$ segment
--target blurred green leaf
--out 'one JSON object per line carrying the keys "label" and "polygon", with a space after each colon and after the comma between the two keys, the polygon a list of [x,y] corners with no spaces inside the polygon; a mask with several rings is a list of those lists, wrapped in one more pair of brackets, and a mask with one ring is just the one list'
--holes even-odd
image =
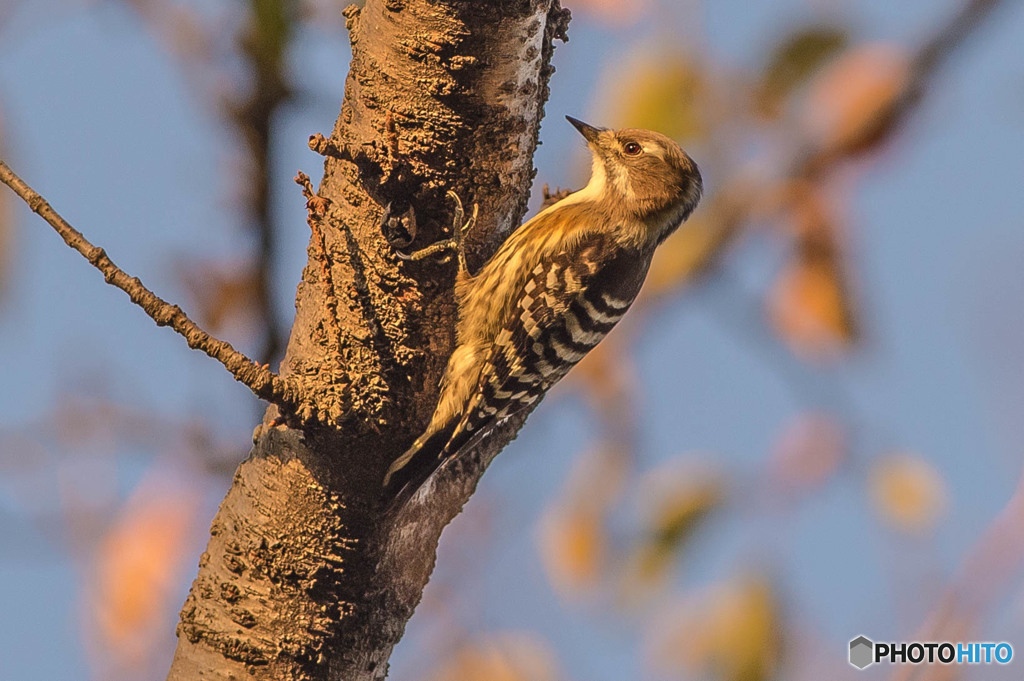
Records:
{"label": "blurred green leaf", "polygon": [[253,54],[267,66],[273,65],[276,69],[282,60],[282,56],[290,38],[292,19],[296,3],[286,0],[250,0],[252,19]]}
{"label": "blurred green leaf", "polygon": [[844,28],[831,26],[818,26],[801,29],[788,35],[777,45],[768,59],[757,89],[757,106],[760,114],[772,118],[777,117],[786,98],[809,79],[821,66],[847,46],[849,36]]}
{"label": "blurred green leaf", "polygon": [[691,139],[705,136],[707,127],[701,110],[706,88],[706,81],[702,66],[684,55],[673,51],[643,53],[630,59],[604,81],[610,84],[603,93],[600,117],[601,123],[615,127],[636,127],[657,130],[675,139]]}
{"label": "blurred green leaf", "polygon": [[716,480],[687,490],[681,490],[678,496],[665,502],[661,509],[650,537],[651,545],[661,552],[675,552],[690,538],[696,529],[709,513],[719,505],[722,497],[722,489]]}
{"label": "blurred green leaf", "polygon": [[683,674],[716,681],[766,681],[777,678],[783,652],[783,633],[785,626],[780,600],[772,581],[764,576],[755,574],[736,578],[691,594],[679,604],[667,607],[651,624],[648,631],[648,663],[656,670],[672,676]]}
{"label": "blurred green leaf", "polygon": [[646,526],[628,561],[624,585],[627,601],[642,600],[663,585],[678,557],[707,518],[723,504],[726,495],[725,482],[717,472],[695,468],[678,468],[671,466],[656,471],[639,492],[646,508]]}

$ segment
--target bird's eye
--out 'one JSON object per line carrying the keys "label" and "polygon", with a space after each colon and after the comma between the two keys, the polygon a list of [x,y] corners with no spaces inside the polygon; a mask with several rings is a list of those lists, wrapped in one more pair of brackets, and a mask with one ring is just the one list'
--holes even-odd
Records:
{"label": "bird's eye", "polygon": [[626,154],[632,156],[638,156],[643,150],[642,146],[636,142],[630,142],[625,144],[623,148]]}

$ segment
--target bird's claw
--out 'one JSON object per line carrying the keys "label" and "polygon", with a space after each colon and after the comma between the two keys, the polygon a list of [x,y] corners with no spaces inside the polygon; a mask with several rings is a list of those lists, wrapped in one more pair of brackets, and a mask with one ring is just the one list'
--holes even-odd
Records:
{"label": "bird's claw", "polygon": [[443,254],[440,262],[448,262],[453,252],[457,255],[460,271],[467,271],[468,269],[465,253],[464,236],[475,226],[479,212],[479,205],[474,203],[472,216],[464,222],[465,212],[460,197],[454,192],[449,190],[446,195],[455,201],[455,209],[453,217],[452,237],[440,240],[424,248],[407,254],[395,249],[396,256],[403,261],[418,261],[439,254]]}

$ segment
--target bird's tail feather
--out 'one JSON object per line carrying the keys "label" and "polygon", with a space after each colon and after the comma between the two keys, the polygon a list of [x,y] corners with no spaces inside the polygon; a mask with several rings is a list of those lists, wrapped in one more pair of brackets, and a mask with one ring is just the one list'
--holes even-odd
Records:
{"label": "bird's tail feather", "polygon": [[456,418],[450,424],[435,431],[426,433],[416,440],[408,450],[391,464],[385,476],[383,485],[386,497],[408,496],[408,493],[414,492],[442,463],[443,455],[450,438],[458,423]]}

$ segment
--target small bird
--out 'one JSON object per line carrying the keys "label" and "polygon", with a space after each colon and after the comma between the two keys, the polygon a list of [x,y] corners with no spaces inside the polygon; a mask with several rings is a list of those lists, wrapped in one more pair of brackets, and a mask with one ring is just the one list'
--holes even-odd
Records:
{"label": "small bird", "polygon": [[441,464],[455,456],[468,442],[519,411],[535,403],[613,328],[633,303],[643,283],[656,248],[694,211],[702,192],[702,178],[695,163],[676,142],[661,133],[640,129],[605,130],[566,116],[586,140],[593,157],[592,175],[588,185],[545,209],[514,232],[476,275],[468,275],[462,248],[462,235],[474,225],[476,214],[463,226],[462,204],[452,192],[457,206],[453,237],[401,258],[414,260],[456,250],[460,261],[455,293],[458,301],[457,343],[442,379],[439,401],[426,431],[390,467],[383,481],[386,498],[408,498]]}

